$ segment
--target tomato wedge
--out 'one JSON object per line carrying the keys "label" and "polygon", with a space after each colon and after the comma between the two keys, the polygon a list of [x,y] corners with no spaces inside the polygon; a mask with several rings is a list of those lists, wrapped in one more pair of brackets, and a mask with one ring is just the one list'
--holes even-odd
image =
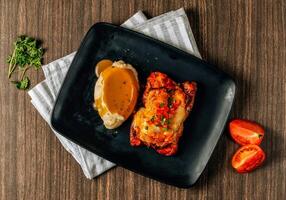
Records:
{"label": "tomato wedge", "polygon": [[265,159],[265,154],[263,150],[257,145],[249,144],[251,145],[246,145],[239,148],[234,155],[232,159],[232,167],[237,170],[236,171],[240,173],[244,173],[249,172],[253,170],[261,165]]}
{"label": "tomato wedge", "polygon": [[264,129],[258,124],[254,122],[246,120],[238,119],[233,119],[229,124],[229,128],[230,134],[234,141],[239,144],[241,145],[254,144],[258,145],[261,143],[264,136]]}

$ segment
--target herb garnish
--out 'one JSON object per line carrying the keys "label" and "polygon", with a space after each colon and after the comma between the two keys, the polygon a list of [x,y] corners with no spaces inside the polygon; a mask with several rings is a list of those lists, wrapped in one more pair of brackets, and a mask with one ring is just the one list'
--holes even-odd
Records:
{"label": "herb garnish", "polygon": [[166,121],[166,119],[163,115],[161,119],[161,124],[164,125]]}
{"label": "herb garnish", "polygon": [[174,100],[171,96],[169,97],[168,98],[168,107],[171,108]]}
{"label": "herb garnish", "polygon": [[37,45],[37,41],[34,39],[30,37],[25,36],[21,36],[17,38],[16,42],[14,42],[14,48],[13,52],[7,59],[7,63],[9,64],[8,73],[8,78],[10,79],[13,73],[15,73],[17,68],[17,72],[22,72],[19,80],[15,81],[10,81],[15,84],[18,89],[24,90],[28,88],[30,84],[30,80],[29,79],[25,74],[29,68],[33,67],[36,70],[40,68],[42,63],[41,62],[43,54],[43,49]]}
{"label": "herb garnish", "polygon": [[29,87],[30,81],[28,77],[26,76],[20,81],[10,81],[15,84],[18,89],[23,90],[27,89]]}

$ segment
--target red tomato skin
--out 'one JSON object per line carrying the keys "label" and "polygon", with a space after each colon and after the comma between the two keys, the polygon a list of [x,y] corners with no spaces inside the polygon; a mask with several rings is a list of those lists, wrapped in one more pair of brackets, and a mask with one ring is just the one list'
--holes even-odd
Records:
{"label": "red tomato skin", "polygon": [[253,144],[260,145],[264,137],[264,131],[263,127],[256,123],[248,120],[238,119],[233,119],[229,124],[229,131],[232,138],[235,142],[241,145]]}
{"label": "red tomato skin", "polygon": [[[231,163],[233,168],[239,173],[247,173],[252,171],[262,165],[265,160],[266,156],[263,150],[257,145],[249,144],[251,145],[246,145],[239,148],[233,156]],[[247,154],[247,150],[249,153],[252,152],[251,156],[245,156],[243,159],[243,155],[240,154],[243,154],[245,151]]]}

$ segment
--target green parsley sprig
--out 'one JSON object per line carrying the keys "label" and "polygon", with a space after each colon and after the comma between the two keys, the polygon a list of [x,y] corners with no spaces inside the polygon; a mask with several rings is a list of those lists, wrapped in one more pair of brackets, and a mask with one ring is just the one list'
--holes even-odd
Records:
{"label": "green parsley sprig", "polygon": [[7,63],[9,64],[8,73],[8,78],[11,79],[12,74],[17,71],[17,72],[21,72],[21,74],[20,79],[15,81],[11,81],[11,83],[14,83],[18,89],[24,90],[28,88],[30,84],[30,80],[29,79],[25,74],[26,73],[28,69],[33,68],[37,70],[41,67],[42,63],[41,62],[43,54],[43,49],[40,47],[38,47],[37,41],[33,38],[26,36],[21,36],[17,38],[16,42],[14,42],[14,48],[13,52],[7,59]]}

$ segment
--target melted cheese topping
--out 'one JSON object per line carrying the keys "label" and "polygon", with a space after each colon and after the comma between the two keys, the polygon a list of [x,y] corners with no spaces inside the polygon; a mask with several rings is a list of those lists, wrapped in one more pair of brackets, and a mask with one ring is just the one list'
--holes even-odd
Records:
{"label": "melted cheese topping", "polygon": [[[180,137],[175,137],[175,135],[181,135],[183,127],[183,123],[187,117],[187,113],[185,107],[185,95],[181,88],[177,88],[172,96],[167,92],[163,89],[154,89],[150,91],[146,96],[146,101],[145,106],[147,107],[140,108],[140,110],[135,114],[133,122],[133,126],[138,128],[140,132],[137,136],[140,140],[145,142],[147,145],[156,144],[157,147],[162,147],[166,145],[172,143],[176,143]],[[162,124],[158,124],[156,118],[158,118],[158,112],[157,114],[158,109],[162,109],[168,102],[169,97],[172,97],[173,101],[181,102],[178,107],[174,110],[174,112],[169,120],[168,128],[163,127]],[[160,123],[164,122],[160,118]],[[152,123],[152,118],[154,119]]]}

